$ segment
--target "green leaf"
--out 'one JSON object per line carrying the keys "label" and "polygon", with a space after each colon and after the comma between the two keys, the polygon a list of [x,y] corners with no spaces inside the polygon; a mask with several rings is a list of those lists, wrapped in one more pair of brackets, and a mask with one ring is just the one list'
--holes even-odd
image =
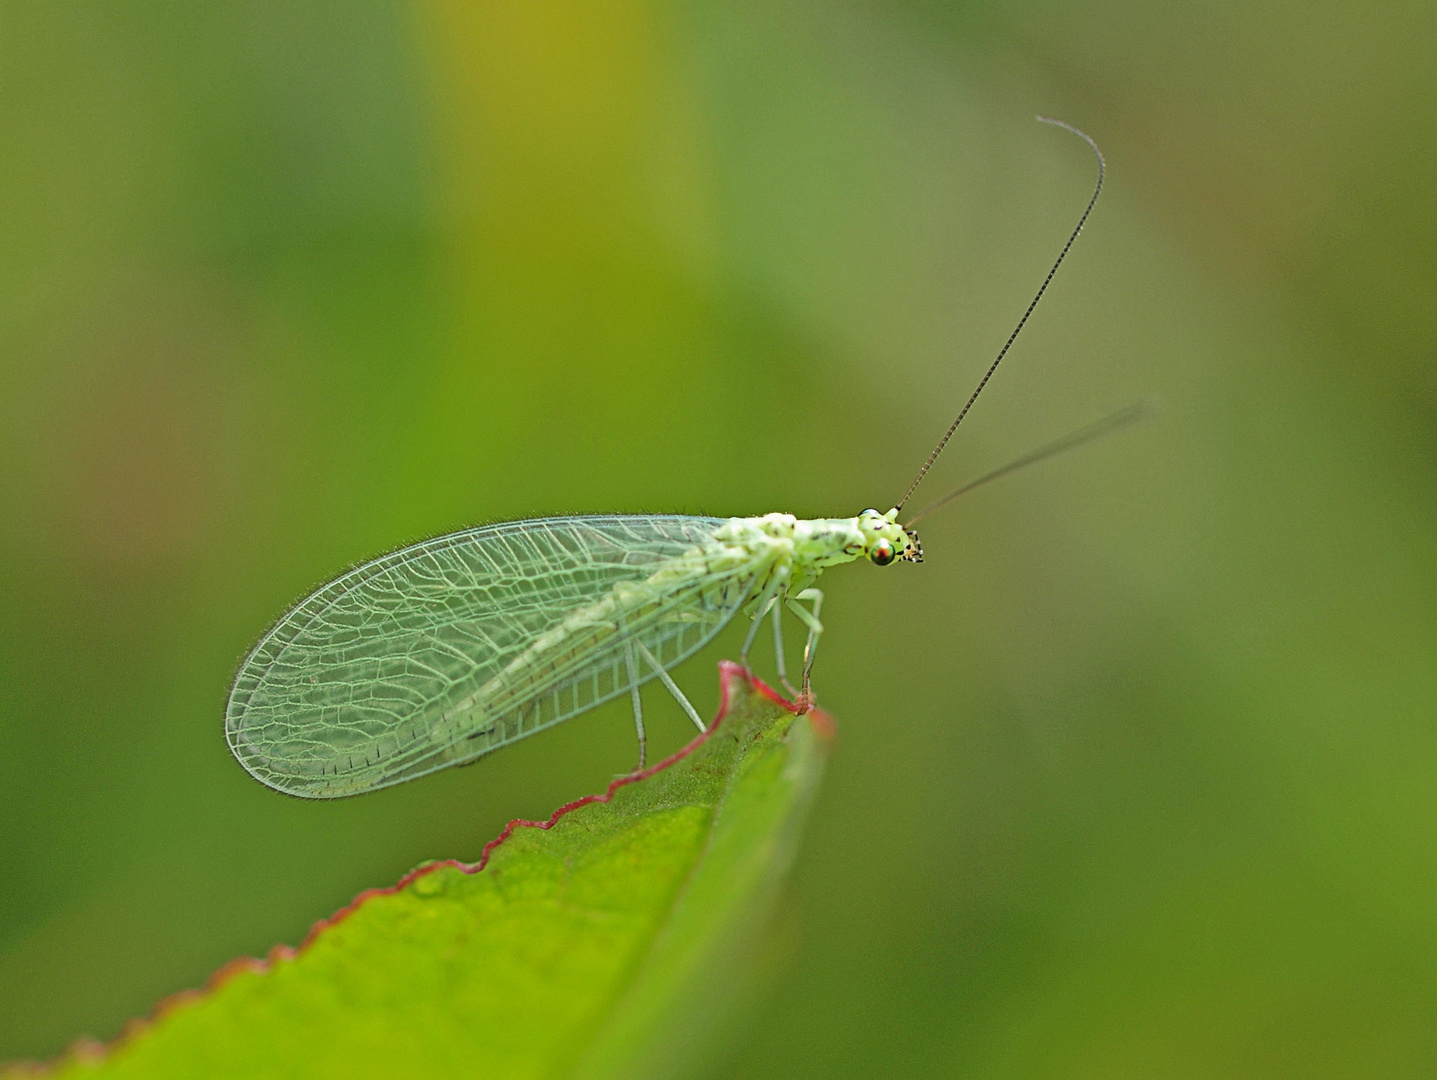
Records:
{"label": "green leaf", "polygon": [[513,822],[473,868],[450,862],[422,866],[391,889],[371,891],[316,929],[300,950],[276,949],[267,962],[238,961],[216,975],[208,992],[172,999],[108,1050],[73,1054],[55,1067],[60,1076],[147,1077],[303,1076],[630,1077],[670,1075],[695,1053],[723,998],[763,946],[759,932],[817,786],[824,754],[810,717],[798,718],[748,683],[736,665],[722,665],[725,706],[707,734],[639,779],[617,780],[608,793],[565,806],[546,823]]}

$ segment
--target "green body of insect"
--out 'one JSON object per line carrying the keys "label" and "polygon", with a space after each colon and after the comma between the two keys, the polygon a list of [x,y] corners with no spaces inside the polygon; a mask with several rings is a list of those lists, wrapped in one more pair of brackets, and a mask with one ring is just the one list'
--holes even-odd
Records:
{"label": "green body of insect", "polygon": [[[778,677],[804,708],[812,703],[809,679],[819,635],[822,594],[812,585],[825,568],[865,557],[877,565],[922,560],[915,533],[898,522],[899,511],[932,465],[1011,346],[1085,222],[1102,187],[1103,159],[1090,138],[1063,123],[1048,120],[1084,138],[1099,160],[1098,182],[1080,220],[1009,340],[893,511],[868,510],[853,518],[801,520],[785,513],[743,519],[650,515],[547,518],[465,530],[407,547],[354,568],[300,601],[263,636],[239,667],[226,707],[226,737],[237,759],[260,781],[293,795],[324,799],[362,793],[467,762],[627,692],[631,695],[642,768],[646,746],[639,686],[653,678],[662,682],[701,730],[704,724],[667,672],[714,637],[742,609],[754,616],[739,655],[745,663],[764,614],[772,612]],[[1111,432],[1142,415],[1129,408],[957,489],[908,521],[908,525],[965,491],[1020,467]],[[787,609],[809,629],[799,689],[788,685],[779,621]]]}

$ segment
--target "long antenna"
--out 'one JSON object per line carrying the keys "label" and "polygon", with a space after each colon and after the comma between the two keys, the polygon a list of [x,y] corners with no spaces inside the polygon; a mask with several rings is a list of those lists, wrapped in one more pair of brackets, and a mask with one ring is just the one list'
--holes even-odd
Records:
{"label": "long antenna", "polygon": [[1033,312],[1082,229],[1092,210],[1102,189],[1105,173],[1105,160],[1094,140],[1077,128],[1063,121],[1038,115],[1038,121],[1062,128],[1082,138],[1094,152],[1098,161],[1098,178],[1091,197],[1077,224],[1018,323],[954,421],[940,440],[897,505],[897,510],[902,508],[941,453],[991,378]]}
{"label": "long antenna", "polygon": [[904,523],[906,529],[946,504],[975,489],[1018,470],[1111,434],[1130,425],[1149,418],[1158,411],[1155,401],[1143,399],[1023,455],[991,471],[965,483],[925,508]]}

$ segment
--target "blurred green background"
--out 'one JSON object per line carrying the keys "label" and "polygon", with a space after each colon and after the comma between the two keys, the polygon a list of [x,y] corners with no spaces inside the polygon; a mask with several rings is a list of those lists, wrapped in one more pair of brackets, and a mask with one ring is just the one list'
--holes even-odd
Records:
{"label": "blurred green background", "polygon": [[[355,559],[474,522],[574,511],[843,514],[893,503],[1017,317],[1089,193],[1093,162],[1081,143],[1030,118],[1048,112],[1086,127],[1110,156],[1110,187],[1048,299],[916,502],[1146,393],[1165,402],[1160,420],[981,491],[924,524],[925,565],[831,572],[817,689],[841,723],[839,746],[774,935],[775,969],[707,1062],[712,1076],[1232,1077],[1437,1076],[1437,14],[1431,4],[854,3],[369,3],[9,3],[0,10],[0,1058],[52,1054],[82,1032],[101,1038],[232,957],[299,939],[311,921],[429,857],[473,858],[511,816],[540,816],[631,766],[628,706],[617,703],[468,769],[341,804],[305,804],[262,789],[229,758],[221,706],[237,658],[291,599]],[[677,675],[705,711],[717,702],[712,661],[738,649],[734,629]],[[653,750],[679,746],[687,721],[652,697]]]}

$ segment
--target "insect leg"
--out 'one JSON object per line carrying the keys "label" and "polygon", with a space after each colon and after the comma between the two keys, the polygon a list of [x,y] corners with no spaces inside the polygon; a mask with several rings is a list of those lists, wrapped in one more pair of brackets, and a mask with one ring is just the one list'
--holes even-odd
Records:
{"label": "insect leg", "polygon": [[[810,677],[819,636],[823,633],[823,627],[818,618],[824,596],[821,590],[810,588],[802,591],[795,598],[786,601],[786,605],[809,628],[809,635],[805,646],[801,696],[805,697],[810,696]],[[812,612],[803,608],[797,601],[807,599],[813,602]]]}
{"label": "insect leg", "polygon": [[663,684],[676,699],[700,732],[705,732],[706,726],[690,702],[653,655],[642,643],[635,641],[634,646],[652,668],[657,676]]}
{"label": "insect leg", "polygon": [[646,764],[646,736],[643,718],[638,671],[633,649],[630,647],[625,649],[625,658],[631,685],[631,695],[639,747],[639,753],[637,769],[642,771]]}
{"label": "insect leg", "polygon": [[761,624],[761,618],[770,603],[777,594],[782,582],[780,576],[775,573],[765,587],[755,605],[753,620],[740,651],[740,661],[746,671],[750,671],[748,656]]}
{"label": "insect leg", "polygon": [[772,606],[772,617],[775,657],[776,668],[781,685],[792,695],[797,696],[799,692],[788,681],[786,670],[786,659],[782,633],[781,616],[782,608],[776,601]]}

